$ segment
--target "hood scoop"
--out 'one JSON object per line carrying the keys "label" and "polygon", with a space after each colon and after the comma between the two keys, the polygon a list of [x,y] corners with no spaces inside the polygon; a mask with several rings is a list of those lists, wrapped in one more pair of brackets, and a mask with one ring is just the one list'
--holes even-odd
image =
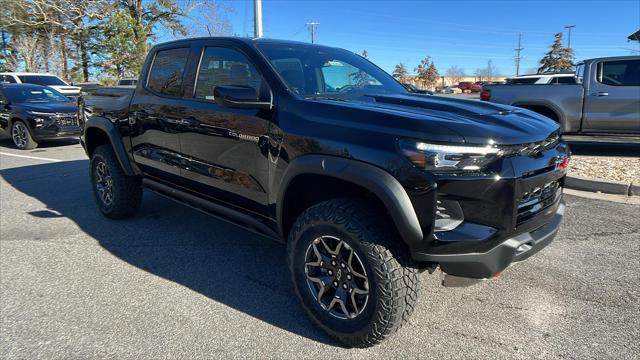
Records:
{"label": "hood scoop", "polygon": [[502,107],[488,103],[476,104],[467,100],[462,100],[432,96],[394,95],[369,95],[374,99],[376,103],[394,105],[405,106],[430,110],[457,114],[463,116],[494,115],[507,115],[514,112],[511,110],[506,110]]}

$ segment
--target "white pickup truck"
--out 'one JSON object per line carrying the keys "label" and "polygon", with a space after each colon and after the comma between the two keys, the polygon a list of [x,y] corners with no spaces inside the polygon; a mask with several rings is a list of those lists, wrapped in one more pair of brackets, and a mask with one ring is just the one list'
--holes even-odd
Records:
{"label": "white pickup truck", "polygon": [[640,134],[640,56],[627,56],[590,59],[577,64],[575,76],[576,84],[490,85],[483,87],[480,100],[522,107],[544,115],[560,123],[564,133],[584,134],[595,133]]}

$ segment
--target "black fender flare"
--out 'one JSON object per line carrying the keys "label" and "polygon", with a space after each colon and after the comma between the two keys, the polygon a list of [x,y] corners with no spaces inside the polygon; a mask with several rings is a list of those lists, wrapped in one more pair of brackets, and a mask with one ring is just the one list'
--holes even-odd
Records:
{"label": "black fender flare", "polygon": [[122,139],[122,136],[112,121],[106,118],[97,116],[88,119],[84,124],[83,139],[82,139],[87,155],[91,155],[88,152],[89,144],[87,144],[88,139],[86,137],[89,129],[95,128],[100,130],[107,136],[117,158],[124,172],[128,176],[132,176],[139,175],[139,170],[134,166],[131,163]]}
{"label": "black fender flare", "polygon": [[401,237],[406,244],[411,245],[422,241],[423,233],[417,216],[407,193],[400,183],[389,173],[373,165],[355,160],[326,155],[302,155],[289,163],[282,178],[276,206],[276,214],[279,228],[284,231],[284,201],[285,195],[291,181],[299,175],[308,174],[314,174],[334,177],[363,187],[371,191],[384,205],[391,216]]}

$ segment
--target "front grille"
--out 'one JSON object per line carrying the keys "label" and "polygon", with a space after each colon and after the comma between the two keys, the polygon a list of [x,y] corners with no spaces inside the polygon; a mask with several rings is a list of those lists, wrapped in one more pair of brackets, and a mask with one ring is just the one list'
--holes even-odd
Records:
{"label": "front grille", "polygon": [[61,126],[79,126],[78,117],[76,113],[57,113],[56,115],[52,117],[55,121],[56,125]]}
{"label": "front grille", "polygon": [[543,185],[544,186],[535,187],[526,191],[517,203],[517,214],[516,227],[534,217],[537,214],[546,209],[555,202],[557,195],[560,191],[560,184],[558,180],[556,180]]}
{"label": "front grille", "polygon": [[559,143],[560,139],[558,132],[554,132],[549,136],[545,139],[541,141],[516,145],[509,145],[501,147],[502,152],[506,155],[513,155],[534,156],[543,151],[555,147]]}

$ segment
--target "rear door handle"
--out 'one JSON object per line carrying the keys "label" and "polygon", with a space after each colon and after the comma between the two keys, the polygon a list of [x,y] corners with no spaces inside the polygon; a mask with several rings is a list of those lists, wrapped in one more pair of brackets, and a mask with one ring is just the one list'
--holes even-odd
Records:
{"label": "rear door handle", "polygon": [[591,95],[600,97],[604,96],[608,96],[610,94],[607,92],[595,92]]}

